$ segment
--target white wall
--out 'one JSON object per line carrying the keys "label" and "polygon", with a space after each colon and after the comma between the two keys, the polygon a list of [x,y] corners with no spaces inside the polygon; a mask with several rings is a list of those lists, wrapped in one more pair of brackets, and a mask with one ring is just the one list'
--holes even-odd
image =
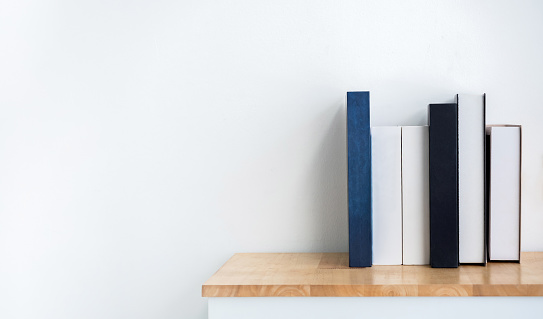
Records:
{"label": "white wall", "polygon": [[347,251],[347,227],[344,93],[349,90],[371,90],[372,125],[425,124],[427,103],[452,101],[454,93],[488,93],[488,123],[520,123],[524,128],[522,250],[543,250],[543,126],[543,2],[537,1],[243,1],[1,1],[0,10],[0,318],[206,318],[206,300],[200,297],[201,284],[235,252]]}

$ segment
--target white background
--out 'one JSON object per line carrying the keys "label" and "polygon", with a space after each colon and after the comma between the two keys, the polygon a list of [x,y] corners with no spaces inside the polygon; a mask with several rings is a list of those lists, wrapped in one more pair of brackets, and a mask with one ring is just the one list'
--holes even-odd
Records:
{"label": "white background", "polygon": [[523,189],[522,250],[543,250],[543,2],[535,1],[189,1],[4,1],[0,5],[0,318],[206,318],[206,299],[200,297],[202,284],[235,252],[313,252],[344,251],[348,249],[344,97],[347,90],[371,90],[372,125],[425,125],[427,104],[452,101],[455,93],[487,93],[487,122],[523,124]]}

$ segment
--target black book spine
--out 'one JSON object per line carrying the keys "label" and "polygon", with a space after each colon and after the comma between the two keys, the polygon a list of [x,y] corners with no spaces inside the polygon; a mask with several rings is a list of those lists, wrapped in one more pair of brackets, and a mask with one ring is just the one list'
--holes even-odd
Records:
{"label": "black book spine", "polygon": [[428,116],[429,122],[429,170],[430,202],[430,263],[433,268],[456,268],[459,264],[458,184],[458,109],[457,104],[430,104]]}

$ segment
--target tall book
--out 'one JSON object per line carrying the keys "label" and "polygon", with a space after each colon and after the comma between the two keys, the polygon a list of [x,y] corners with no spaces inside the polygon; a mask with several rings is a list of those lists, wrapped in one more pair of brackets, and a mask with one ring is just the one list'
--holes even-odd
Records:
{"label": "tall book", "polygon": [[516,125],[487,126],[487,136],[489,144],[488,160],[489,164],[488,184],[489,198],[488,204],[489,208],[488,256],[490,261],[520,261],[520,233],[521,199],[521,126]]}
{"label": "tall book", "polygon": [[401,127],[397,126],[371,127],[372,147],[372,200],[373,210],[372,214],[373,224],[373,265],[402,265],[402,203],[401,174],[402,170],[401,155]]}
{"label": "tall book", "polygon": [[454,268],[458,267],[459,246],[458,241],[458,161],[457,152],[458,130],[457,121],[458,117],[457,104],[430,104],[428,113],[429,131],[429,159],[430,213],[430,263],[432,267],[441,268]]}
{"label": "tall book", "polygon": [[482,264],[486,263],[485,222],[485,125],[485,95],[465,95],[461,94],[456,96],[458,108],[458,167],[459,213],[459,263]]}
{"label": "tall book", "polygon": [[349,267],[370,267],[372,264],[372,219],[371,214],[372,210],[371,155],[370,105],[369,96],[369,92],[347,92],[347,124],[348,180],[348,203],[349,243]]}
{"label": "tall book", "polygon": [[404,126],[402,129],[402,203],[403,225],[403,265],[422,265],[430,263],[430,225],[429,182],[429,135],[428,126]]}

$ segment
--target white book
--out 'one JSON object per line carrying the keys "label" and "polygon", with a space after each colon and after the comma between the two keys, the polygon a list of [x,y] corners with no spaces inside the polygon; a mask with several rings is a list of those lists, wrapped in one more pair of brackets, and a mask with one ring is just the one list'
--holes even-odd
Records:
{"label": "white book", "polygon": [[458,178],[459,200],[459,263],[486,263],[485,248],[485,99],[484,95],[457,95],[458,111]]}
{"label": "white book", "polygon": [[496,261],[520,261],[520,204],[521,196],[520,192],[521,164],[521,126],[489,126],[487,132],[490,138],[490,174],[489,197],[489,259]]}
{"label": "white book", "polygon": [[406,126],[402,128],[402,203],[403,225],[403,265],[422,265],[430,263],[430,249],[429,194],[429,135],[428,126]]}
{"label": "white book", "polygon": [[373,209],[372,213],[373,227],[373,265],[400,265],[402,262],[402,217],[401,194],[401,127],[395,126],[393,127],[372,127],[371,131],[372,137],[372,201]]}

